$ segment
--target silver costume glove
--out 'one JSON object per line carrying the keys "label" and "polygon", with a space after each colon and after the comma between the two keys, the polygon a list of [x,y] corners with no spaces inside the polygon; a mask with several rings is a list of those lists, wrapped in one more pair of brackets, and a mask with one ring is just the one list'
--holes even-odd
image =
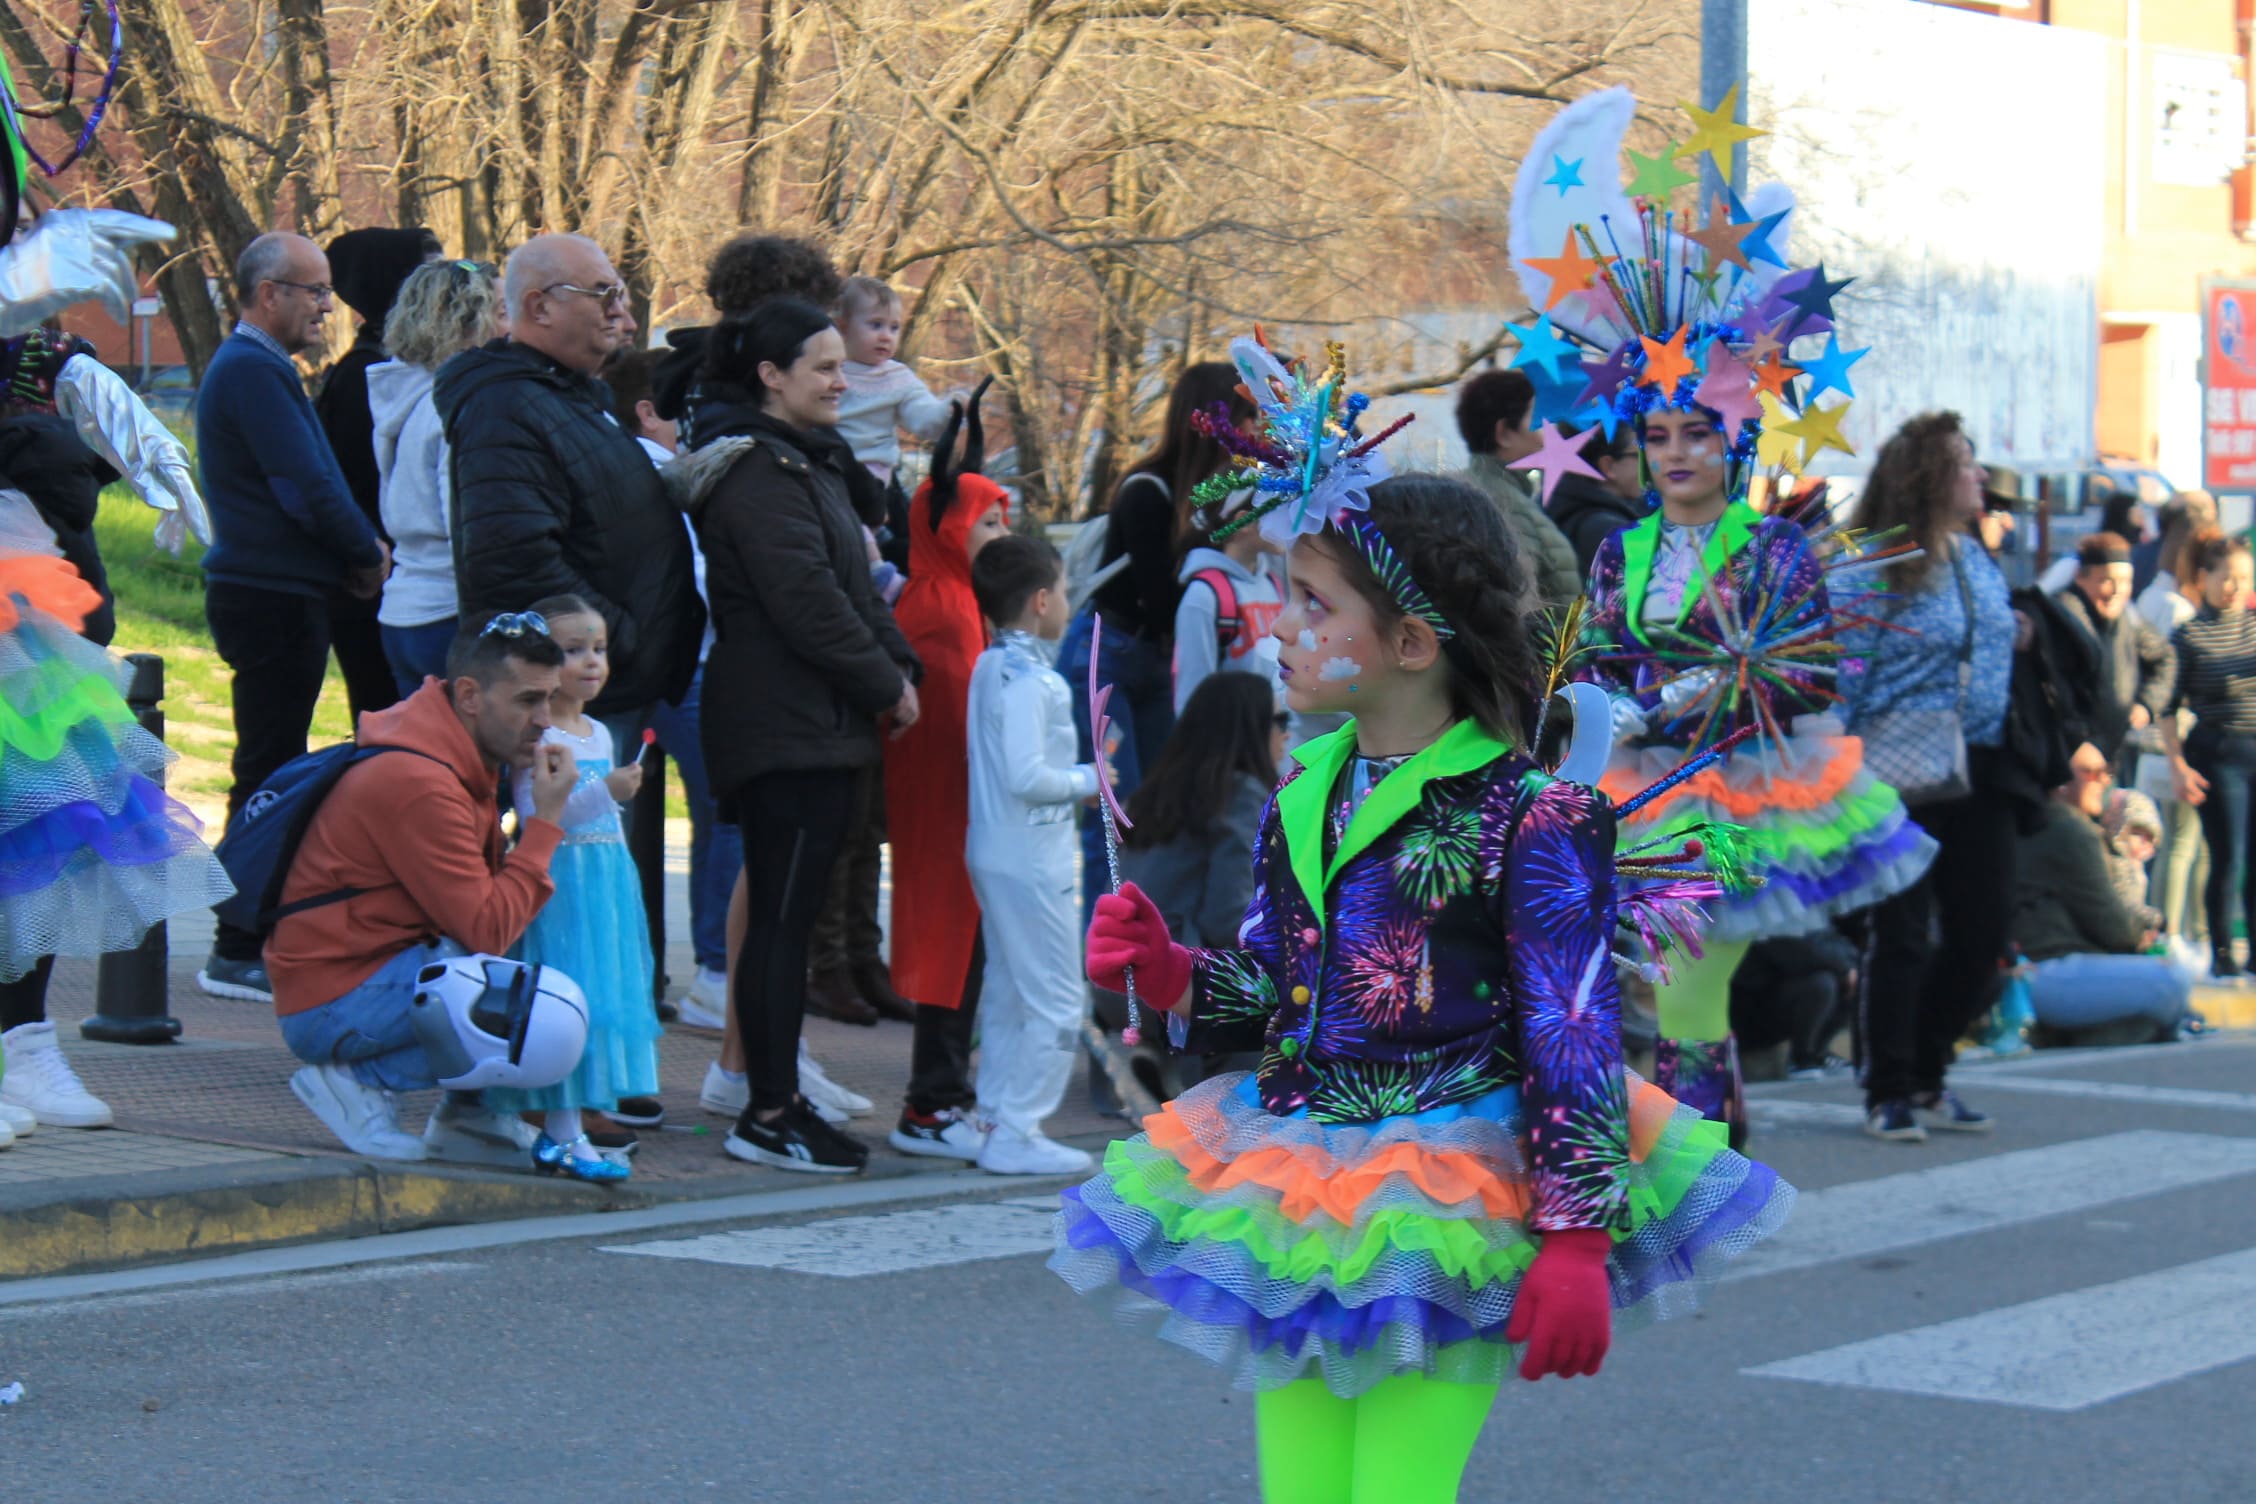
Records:
{"label": "silver costume glove", "polygon": [[14,337],[51,320],[64,309],[81,302],[97,299],[118,323],[128,325],[140,282],[131,254],[138,245],[170,242],[177,232],[161,221],[113,210],[67,209],[41,214],[29,232],[0,250],[0,338]]}
{"label": "silver costume glove", "polygon": [[205,506],[196,489],[188,456],[182,444],[115,372],[87,355],[74,355],[67,360],[56,380],[55,398],[57,411],[72,421],[81,439],[120,473],[148,505],[163,513],[155,535],[160,546],[178,556],[190,532],[203,545],[211,542],[211,529]]}
{"label": "silver costume glove", "polygon": [[1612,739],[1614,743],[1619,744],[1642,739],[1648,731],[1646,717],[1634,700],[1626,696],[1612,697],[1609,705]]}

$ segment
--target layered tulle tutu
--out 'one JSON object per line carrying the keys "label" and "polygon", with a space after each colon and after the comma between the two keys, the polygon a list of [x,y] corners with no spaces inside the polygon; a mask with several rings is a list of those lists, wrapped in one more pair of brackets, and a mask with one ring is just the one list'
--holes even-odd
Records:
{"label": "layered tulle tutu", "polygon": [[[1843,733],[1836,717],[1816,716],[1799,719],[1791,736],[1744,746],[1666,792],[1622,822],[1622,845],[1680,832],[1707,821],[1742,826],[1749,844],[1749,870],[1764,880],[1753,892],[1711,901],[1705,937],[1724,942],[1809,934],[1829,927],[1832,920],[1902,892],[1919,879],[1933,860],[1937,845],[1912,819],[1896,792],[1864,768],[1861,739]],[[1679,768],[1686,756],[1680,748],[1617,746],[1601,786],[1619,804]]]}
{"label": "layered tulle tutu", "polygon": [[[1531,1190],[1516,1087],[1468,1103],[1354,1126],[1266,1112],[1248,1074],[1206,1080],[1145,1121],[1146,1133],[1111,1145],[1099,1175],[1064,1194],[1051,1268],[1080,1292],[1115,1299],[1123,1316],[1231,1371],[1240,1388],[1269,1389],[1312,1375],[1346,1397],[1402,1372],[1464,1382],[1500,1382],[1517,1359],[1503,1334],[1539,1236],[1527,1227]],[[1762,1239],[1784,1221],[1794,1192],[1769,1169],[1728,1150],[1724,1130],[1630,1075],[1630,1229],[1617,1235],[1609,1269],[1617,1327],[1689,1311],[1713,1267]]]}
{"label": "layered tulle tutu", "polygon": [[0,638],[0,980],[19,978],[44,954],[91,956],[133,947],[152,924],[220,901],[234,891],[188,810],[165,794],[159,782],[170,751],[138,726],[122,695],[131,672],[119,659],[75,634],[74,625],[99,598],[61,561],[41,554],[0,554],[0,620],[7,624]]}

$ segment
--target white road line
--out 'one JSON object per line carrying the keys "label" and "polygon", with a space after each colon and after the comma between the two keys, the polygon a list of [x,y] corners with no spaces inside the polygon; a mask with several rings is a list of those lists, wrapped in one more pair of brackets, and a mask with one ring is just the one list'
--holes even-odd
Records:
{"label": "white road line", "polygon": [[1783,1230],[1730,1265],[1721,1278],[1738,1280],[1932,1243],[1948,1238],[2012,1226],[2129,1199],[2256,1173],[2256,1139],[2142,1130],[2063,1143],[1803,1192]]}
{"label": "white road line", "polygon": [[[234,1280],[403,1259],[442,1256],[524,1244],[606,1236],[762,1217],[807,1214],[887,1203],[959,1197],[993,1187],[994,1179],[967,1168],[920,1172],[868,1181],[834,1182],[627,1210],[566,1215],[443,1228],[254,1251],[199,1260],[86,1275],[55,1276],[0,1282],[0,1307],[48,1301]],[[1070,1177],[1056,1177],[1051,1183],[1062,1186]]]}
{"label": "white road line", "polygon": [[2256,1358],[2256,1251],[2244,1251],[1744,1370],[1749,1375],[2012,1405],[2059,1412],[2080,1410],[2149,1388]]}
{"label": "white road line", "polygon": [[688,1260],[845,1278],[864,1277],[1046,1252],[1051,1248],[1054,1201],[1041,1209],[1023,1203],[981,1202],[871,1216],[835,1218],[798,1225],[737,1230],[684,1239],[602,1246],[601,1252]]}
{"label": "white road line", "polygon": [[1775,1098],[1753,1098],[1748,1101],[1749,1120],[1756,1127],[1861,1127],[1865,1116],[1862,1109],[1852,1104]]}
{"label": "white road line", "polygon": [[[261,1296],[346,1285],[476,1271],[483,1266],[474,1263],[455,1261],[427,1261],[415,1263],[280,1276],[222,1284],[205,1284],[101,1299],[99,1309],[108,1312],[238,1296]],[[84,1297],[0,1308],[0,1323],[86,1313],[90,1297]]]}
{"label": "white road line", "polygon": [[2032,1075],[2017,1075],[2012,1077],[1982,1080],[1980,1090],[2072,1097],[2150,1105],[2256,1113],[2256,1095],[2220,1091]]}

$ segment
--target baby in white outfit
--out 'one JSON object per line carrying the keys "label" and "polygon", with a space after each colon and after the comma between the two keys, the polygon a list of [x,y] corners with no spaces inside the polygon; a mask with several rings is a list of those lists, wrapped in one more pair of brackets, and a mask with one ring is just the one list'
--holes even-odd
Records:
{"label": "baby in white outfit", "polygon": [[937,438],[950,412],[950,402],[933,394],[910,368],[894,358],[903,326],[902,303],[897,293],[878,278],[853,277],[844,286],[837,320],[848,354],[842,370],[847,385],[836,426],[857,459],[882,481],[890,481],[900,458],[899,431],[905,430],[927,443]]}

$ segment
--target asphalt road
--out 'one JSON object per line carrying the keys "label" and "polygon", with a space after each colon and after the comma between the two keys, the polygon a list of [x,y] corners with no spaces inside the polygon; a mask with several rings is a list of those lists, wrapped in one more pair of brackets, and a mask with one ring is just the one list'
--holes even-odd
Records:
{"label": "asphalt road", "polygon": [[[1252,1501],[1250,1399],[1200,1362],[1112,1324],[1042,1269],[1047,1219],[1031,1189],[965,1174],[912,1203],[821,1185],[859,1202],[782,1218],[630,1223],[586,1235],[510,1243],[524,1228],[444,1232],[59,1286],[0,1286],[0,1382],[23,1381],[27,1398],[0,1413],[0,1500],[29,1501],[674,1501]],[[1995,1135],[1897,1147],[1861,1138],[1846,1087],[1766,1089],[1755,1148],[1806,1193],[1789,1230],[1690,1318],[1621,1335],[1600,1379],[1509,1389],[1477,1450],[1462,1498],[1482,1504],[1641,1499],[1791,1504],[1814,1500],[2059,1504],[2256,1499],[2248,1442],[2256,1335],[2256,1039],[2217,1039],[1962,1072],[1966,1094],[2000,1118]]]}

